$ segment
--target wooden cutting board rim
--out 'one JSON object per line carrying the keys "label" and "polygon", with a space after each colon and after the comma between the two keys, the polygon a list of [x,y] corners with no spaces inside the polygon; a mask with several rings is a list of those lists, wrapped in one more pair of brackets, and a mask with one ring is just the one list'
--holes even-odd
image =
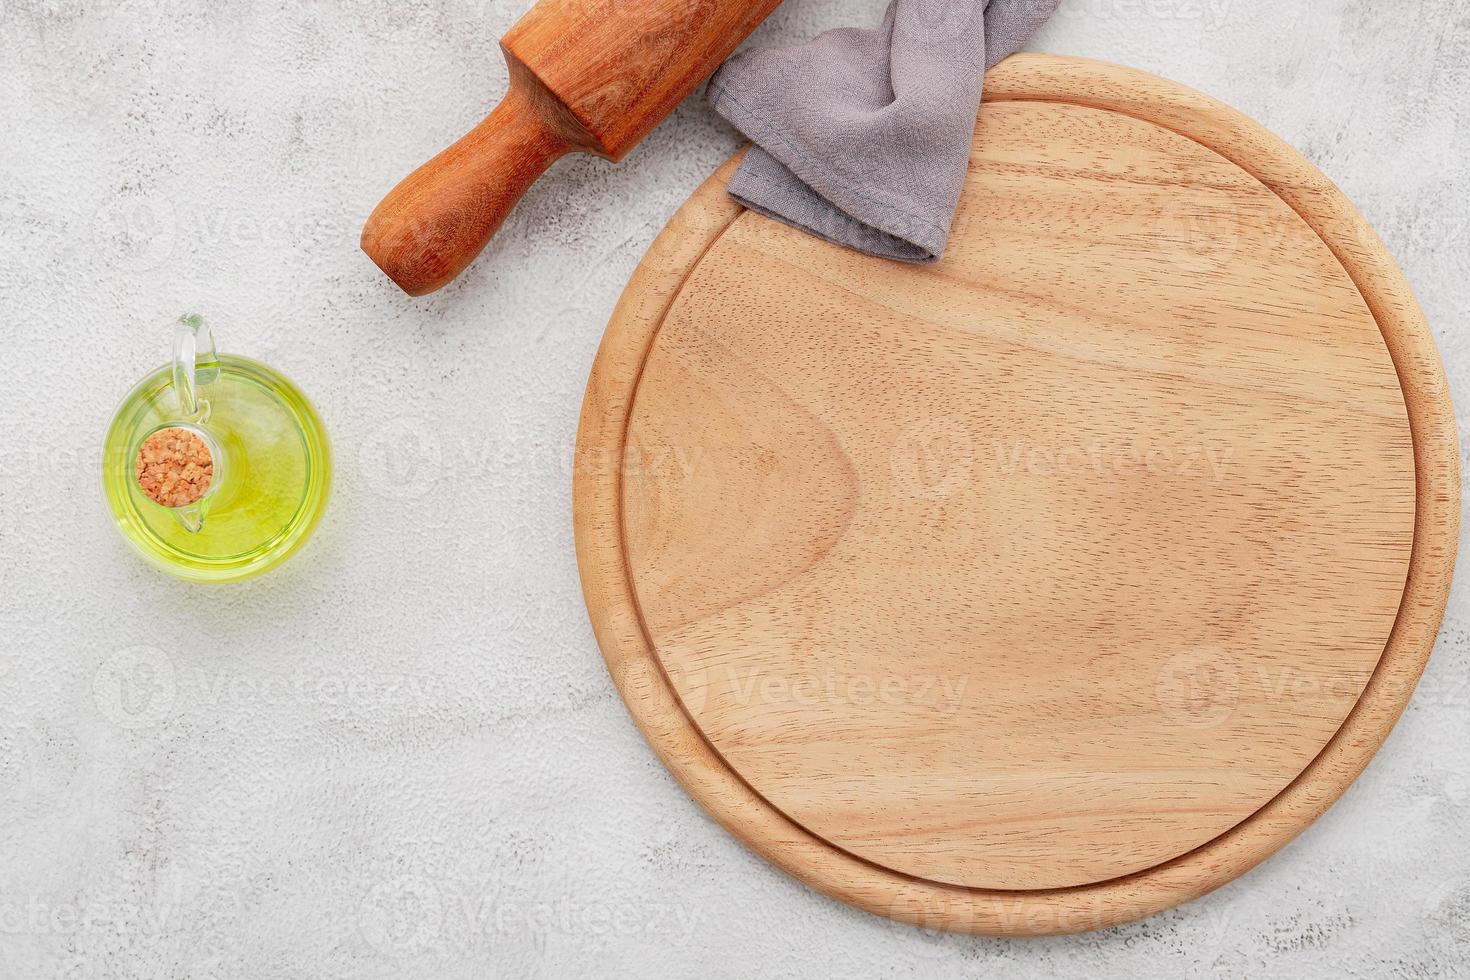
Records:
{"label": "wooden cutting board rim", "polygon": [[1460,493],[1457,431],[1444,374],[1427,325],[1402,274],[1370,228],[1343,195],[1303,157],[1248,118],[1196,92],[1140,71],[1088,60],[1044,55],[1017,55],[988,74],[985,100],[1059,102],[1123,113],[1171,130],[1220,154],[1273,191],[1318,234],[1359,289],[1384,337],[1403,391],[1414,442],[1416,497],[1413,551],[1397,621],[1377,668],[1357,704],[1327,746],[1288,787],[1246,820],[1203,846],[1141,872],[1084,886],[1012,892],[943,884],[899,873],[849,854],[796,824],[757,793],[713,748],[680,703],[644,632],[621,543],[621,453],[642,365],[666,313],[700,259],[743,210],[722,192],[737,160],[724,164],[684,205],[650,247],[612,317],[590,377],[578,437],[573,508],[579,564],[592,623],[610,671],[635,721],[675,777],[725,827],[774,864],[829,895],[879,914],[932,928],[996,935],[1048,934],[1098,928],[1132,920],[1192,899],[1238,876],[1283,846],[1335,801],[1366,765],[1408,701],[1433,644],[1447,599],[1457,540]]}

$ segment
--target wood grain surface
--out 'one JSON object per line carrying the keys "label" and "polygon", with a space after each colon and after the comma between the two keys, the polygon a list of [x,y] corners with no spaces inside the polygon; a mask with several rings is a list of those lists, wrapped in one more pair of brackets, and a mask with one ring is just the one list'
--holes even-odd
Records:
{"label": "wood grain surface", "polygon": [[650,250],[610,323],[584,402],[575,493],[579,563],[598,640],[633,716],[675,774],[727,827],[802,880],[873,911],[942,928],[1010,934],[1068,931],[1126,920],[1195,896],[1239,874],[1299,833],[1359,772],[1405,703],[1438,627],[1454,552],[1459,487],[1453,423],[1437,358],[1412,296],[1376,239],[1326,179],[1258,126],[1196,93],[1137,72],[1073,59],[1023,55],[993,70],[950,251],[933,267],[860,257],[741,210],[720,193],[728,166],[695,195]]}

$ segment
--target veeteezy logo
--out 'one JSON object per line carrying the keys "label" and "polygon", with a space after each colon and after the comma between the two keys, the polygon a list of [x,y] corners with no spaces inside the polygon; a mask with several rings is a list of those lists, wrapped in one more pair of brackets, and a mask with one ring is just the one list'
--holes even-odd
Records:
{"label": "veeteezy logo", "polygon": [[357,910],[359,931],[368,946],[391,957],[431,952],[441,954],[495,945],[502,936],[534,937],[544,942],[547,936],[638,936],[687,941],[694,936],[701,913],[695,908],[649,900],[624,901],[582,896],[511,897],[494,890],[476,888],[472,883],[407,873],[371,885]]}
{"label": "veeteezy logo", "polygon": [[830,670],[791,674],[766,672],[756,668],[744,669],[730,667],[725,669],[725,682],[722,686],[739,705],[795,704],[805,706],[844,704],[860,707],[883,705],[927,706],[942,714],[952,714],[961,707],[970,676],[848,674]]}
{"label": "veeteezy logo", "polygon": [[171,713],[177,694],[176,672],[171,660],[163,651],[147,646],[134,646],[117,651],[105,659],[95,672],[92,685],[94,700],[100,713],[109,721],[124,729],[141,729],[161,723]]}
{"label": "veeteezy logo", "polygon": [[1235,0],[1063,0],[1053,16],[1057,18],[1074,18],[1094,25],[1104,20],[1145,17],[1157,21],[1182,21],[1200,24],[1205,31],[1213,32],[1220,29],[1228,22],[1235,5]]}
{"label": "veeteezy logo", "polygon": [[165,652],[145,645],[125,648],[105,658],[93,676],[93,696],[100,715],[115,725],[131,731],[162,725],[183,706],[227,710],[254,709],[286,705],[301,705],[354,711],[442,703],[454,694],[448,681],[432,675],[403,673],[322,672],[303,670],[288,672],[260,671],[246,672],[234,667],[217,665],[179,669]]}
{"label": "veeteezy logo", "polygon": [[1060,477],[1117,478],[1140,475],[1191,480],[1214,485],[1223,483],[1234,456],[1234,446],[1221,442],[1178,443],[1139,439],[1096,439],[1089,441],[1050,443],[1021,438],[993,441],[976,438],[964,420],[940,416],[911,425],[898,435],[890,454],[890,470],[896,490],[916,497],[939,502],[985,481]]}

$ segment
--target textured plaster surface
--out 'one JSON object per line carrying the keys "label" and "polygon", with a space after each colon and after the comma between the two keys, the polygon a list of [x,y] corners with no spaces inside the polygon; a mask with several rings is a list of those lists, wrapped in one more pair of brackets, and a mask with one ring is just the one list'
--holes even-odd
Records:
{"label": "textured plaster surface", "polygon": [[[677,786],[636,732],[604,671],[581,602],[570,527],[571,451],[584,381],[604,324],[628,276],[658,228],[738,139],[695,97],[619,165],[566,159],[533,189],[471,272],[441,294],[415,301],[394,291],[355,248],[361,221],[394,180],[474,123],[507,84],[495,41],[523,10],[522,0],[190,3],[0,0],[0,841],[0,977],[516,977],[621,976],[1128,977],[1162,975],[1434,977],[1470,972],[1470,577],[1462,576],[1421,689],[1385,748],[1345,798],[1295,843],[1255,872],[1191,905],[1128,927],[1073,937],[1009,942],[924,934],[829,901],[773,869],[717,827]],[[1032,48],[1110,59],[1171,76],[1243,109],[1301,149],[1359,204],[1407,271],[1432,324],[1462,411],[1470,411],[1470,114],[1470,7],[1462,0],[1255,3],[1247,0],[1068,0]],[[118,398],[165,354],[168,322],[187,309],[210,316],[226,348],[272,361],[312,395],[335,440],[339,473],[330,512],[308,551],[260,581],[214,589],[181,584],[143,566],[109,525],[95,470],[102,431]],[[880,17],[883,0],[788,0],[756,38],[770,44]]]}

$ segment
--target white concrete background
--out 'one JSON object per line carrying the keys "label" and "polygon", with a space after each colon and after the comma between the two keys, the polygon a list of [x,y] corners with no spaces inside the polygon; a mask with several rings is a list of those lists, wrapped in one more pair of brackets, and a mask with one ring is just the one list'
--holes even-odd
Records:
{"label": "white concrete background", "polygon": [[[474,123],[507,84],[496,44],[526,0],[193,3],[0,0],[0,705],[0,977],[324,977],[619,976],[1130,977],[1148,975],[1449,976],[1470,971],[1470,681],[1470,583],[1457,585],[1438,647],[1414,702],[1369,771],[1325,818],[1264,867],[1192,905],[1125,928],[1074,937],[1017,942],[927,935],[828,901],[768,866],[710,821],[663,770],[627,718],[599,658],[580,598],[570,529],[571,450],[584,381],[604,324],[626,279],[659,227],[738,140],[695,96],[621,165],[570,157],[534,188],[469,275],[427,300],[401,297],[355,248],[362,219],[396,179]],[[1249,0],[1069,0],[1032,47],[1109,59],[1171,76],[1243,109],[1305,152],[1361,206],[1406,270],[1432,323],[1462,410],[1469,409],[1470,5],[1464,0],[1253,3]],[[313,396],[338,447],[338,480],[328,517],[308,549],[281,570],[245,586],[205,589],[145,568],[112,529],[101,505],[95,461],[116,400],[165,354],[168,321],[186,309],[208,314],[227,349],[264,357]],[[884,0],[787,0],[754,43],[796,42],[830,26],[874,23]],[[428,429],[437,434],[407,465],[384,450]]]}

